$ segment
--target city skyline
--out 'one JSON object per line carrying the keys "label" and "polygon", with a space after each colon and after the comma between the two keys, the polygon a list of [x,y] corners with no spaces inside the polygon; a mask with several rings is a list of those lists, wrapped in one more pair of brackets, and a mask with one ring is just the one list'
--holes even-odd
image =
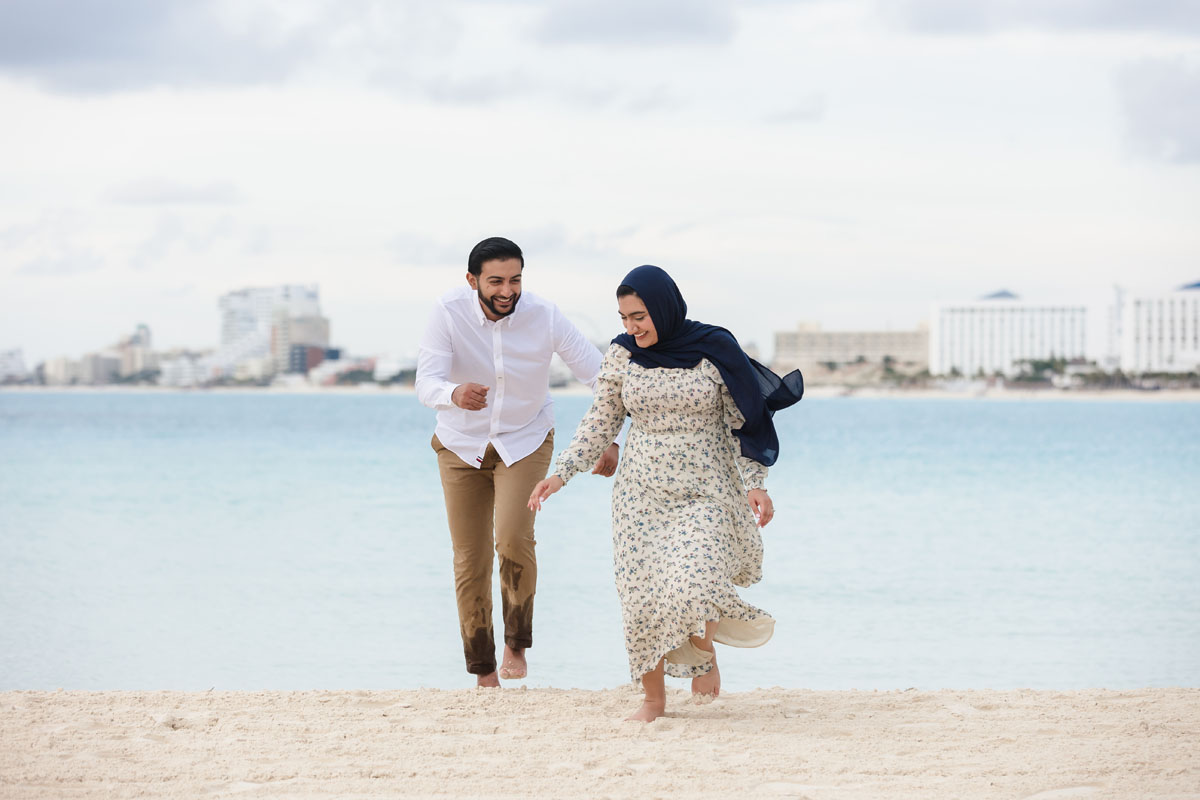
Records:
{"label": "city skyline", "polygon": [[977,297],[1004,287],[1037,301],[1107,305],[1114,283],[1135,292],[1160,292],[1200,279],[1200,8],[1162,0],[1133,4],[982,0],[958,5],[928,0],[545,2],[407,2],[307,0],[286,4],[124,0],[104,6],[20,0],[0,7],[0,97],[10,121],[0,135],[0,350],[23,348],[28,363],[87,350],[141,320],[165,348],[212,345],[211,299],[237,285],[319,284],[339,342],[358,352],[393,352],[418,338],[435,296],[461,281],[469,248],[487,235],[507,235],[527,250],[527,289],[551,299],[596,336],[617,328],[612,292],[625,270],[656,262],[676,276],[693,313],[769,350],[774,329],[813,319],[835,329],[910,328],[928,317],[930,302]]}
{"label": "city skyline", "polygon": [[[746,339],[741,342],[753,356],[784,370],[828,364],[875,363],[924,368],[925,375],[1017,374],[1030,359],[1061,359],[1075,363],[1090,363],[1105,373],[1119,368],[1130,373],[1196,371],[1200,366],[1200,280],[1165,292],[1131,294],[1116,286],[1110,305],[1102,311],[1080,304],[1031,302],[1006,289],[971,299],[932,304],[930,318],[911,329],[834,329],[812,320],[799,321],[794,329],[775,328],[768,349]],[[279,286],[234,288],[218,297],[218,347],[181,347],[152,351],[150,328],[143,323],[113,344],[92,348],[77,360],[62,354],[25,366],[22,349],[0,350],[0,379],[44,373],[48,383],[106,383],[114,376],[130,378],[161,367],[167,385],[190,385],[219,379],[260,380],[287,373],[303,373],[332,356],[321,372],[323,378],[344,370],[360,369],[366,360],[394,367],[388,376],[416,364],[415,343],[408,350],[350,354],[340,362],[342,347],[330,349],[330,319],[321,314],[319,285],[284,284]],[[607,338],[586,333],[601,350]]]}

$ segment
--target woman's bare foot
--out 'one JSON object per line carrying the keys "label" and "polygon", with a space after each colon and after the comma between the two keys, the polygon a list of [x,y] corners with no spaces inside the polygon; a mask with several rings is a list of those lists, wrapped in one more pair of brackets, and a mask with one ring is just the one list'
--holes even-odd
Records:
{"label": "woman's bare foot", "polygon": [[499,688],[500,686],[499,680],[496,672],[494,671],[486,675],[481,675],[477,676],[477,687],[486,688]]}
{"label": "woman's bare foot", "polygon": [[641,679],[644,692],[644,702],[637,712],[625,719],[631,721],[650,723],[665,713],[665,682],[664,663],[661,658],[654,669],[644,674]]}
{"label": "woman's bare foot", "polygon": [[647,723],[652,722],[659,717],[665,715],[665,699],[656,701],[645,700],[639,710],[630,716],[626,718],[626,721],[633,721]]}
{"label": "woman's bare foot", "polygon": [[721,683],[720,674],[717,664],[714,650],[711,670],[705,674],[692,679],[691,687],[694,698],[711,700],[719,696]]}
{"label": "woman's bare foot", "polygon": [[525,678],[527,674],[527,663],[524,654],[524,647],[514,650],[506,644],[504,648],[504,656],[499,671],[499,678],[507,680],[512,680]]}

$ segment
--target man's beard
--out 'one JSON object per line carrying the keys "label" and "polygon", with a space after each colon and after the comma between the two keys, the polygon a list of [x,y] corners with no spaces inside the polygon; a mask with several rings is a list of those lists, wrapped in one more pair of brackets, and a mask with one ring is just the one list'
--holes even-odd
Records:
{"label": "man's beard", "polygon": [[491,299],[484,296],[482,290],[477,290],[479,301],[488,308],[491,312],[499,317],[504,317],[512,314],[516,309],[520,296],[520,292],[513,294],[511,306],[505,311],[498,310]]}

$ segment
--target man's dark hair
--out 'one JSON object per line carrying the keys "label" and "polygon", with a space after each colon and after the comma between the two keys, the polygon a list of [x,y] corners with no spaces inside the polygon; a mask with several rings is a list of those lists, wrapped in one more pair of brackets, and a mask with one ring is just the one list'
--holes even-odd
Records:
{"label": "man's dark hair", "polygon": [[523,270],[524,262],[522,250],[513,242],[503,237],[492,237],[479,242],[472,250],[468,259],[468,272],[477,277],[481,275],[482,264],[487,261],[494,260],[519,259]]}

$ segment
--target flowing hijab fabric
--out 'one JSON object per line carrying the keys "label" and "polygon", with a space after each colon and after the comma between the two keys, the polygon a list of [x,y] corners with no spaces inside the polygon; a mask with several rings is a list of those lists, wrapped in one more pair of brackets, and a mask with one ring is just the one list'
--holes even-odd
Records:
{"label": "flowing hijab fabric", "polygon": [[744,427],[734,431],[740,442],[742,454],[767,466],[773,465],[778,457],[779,442],[772,418],[774,412],[798,402],[803,395],[803,379],[798,369],[781,378],[768,368],[747,356],[731,333],[723,328],[686,319],[687,305],[673,279],[659,267],[645,264],[632,270],[620,283],[632,287],[646,307],[656,330],[658,342],[646,348],[640,347],[632,335],[622,333],[611,341],[630,350],[632,361],[646,368],[693,368],[705,357],[717,367],[735,403],[745,419]]}

